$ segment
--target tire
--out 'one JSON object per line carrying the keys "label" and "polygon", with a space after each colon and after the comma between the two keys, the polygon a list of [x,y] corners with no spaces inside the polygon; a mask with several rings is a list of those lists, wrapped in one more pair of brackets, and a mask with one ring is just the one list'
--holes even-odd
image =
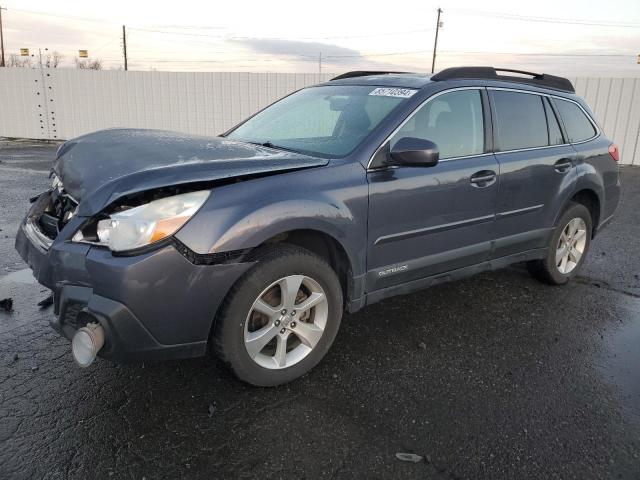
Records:
{"label": "tire", "polygon": [[[544,283],[552,285],[563,285],[576,275],[584,262],[590,246],[593,227],[592,218],[590,212],[583,204],[571,202],[559,219],[549,243],[547,256],[543,259],[528,262],[527,267],[531,275]],[[565,255],[559,255],[561,236],[565,245],[563,252],[572,252]],[[566,249],[566,242],[569,238],[574,249]],[[567,236],[575,227],[579,227],[576,235]],[[577,262],[575,262],[576,252],[582,250]]]}
{"label": "tire", "polygon": [[[307,250],[296,246],[277,244],[257,251],[251,259],[257,263],[240,278],[230,291],[222,305],[214,326],[212,344],[214,353],[227,364],[239,379],[256,386],[275,386],[289,382],[303,375],[315,366],[325,355],[334,341],[340,325],[343,309],[343,298],[341,286],[335,272],[324,260]],[[305,305],[312,305],[315,300],[316,304],[305,310]]]}

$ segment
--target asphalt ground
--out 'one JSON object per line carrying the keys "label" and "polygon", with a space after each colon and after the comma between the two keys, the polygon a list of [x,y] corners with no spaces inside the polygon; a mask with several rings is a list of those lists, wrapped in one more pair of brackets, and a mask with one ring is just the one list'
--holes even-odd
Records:
{"label": "asphalt ground", "polygon": [[[13,247],[16,230],[28,206],[28,198],[48,187],[47,173],[56,145],[0,141],[0,298],[13,298],[13,312],[0,311],[0,479],[178,478],[443,479],[640,478],[640,168],[622,167],[623,197],[614,222],[594,241],[582,274],[566,287],[540,285],[520,265],[385,301],[345,317],[336,342],[324,361],[305,377],[287,386],[263,390],[240,383],[215,358],[120,366],[99,359],[90,369],[78,369],[71,358],[69,342],[53,332],[47,324],[53,309],[36,306],[50,293],[34,282]],[[398,460],[396,453],[411,453],[423,458],[416,463]]]}

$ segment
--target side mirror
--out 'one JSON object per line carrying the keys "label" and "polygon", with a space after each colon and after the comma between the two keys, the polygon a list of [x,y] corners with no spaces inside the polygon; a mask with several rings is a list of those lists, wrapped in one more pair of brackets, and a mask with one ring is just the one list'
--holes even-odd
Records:
{"label": "side mirror", "polygon": [[439,152],[436,144],[428,140],[410,137],[404,137],[397,141],[390,151],[391,163],[397,165],[419,167],[432,167],[438,164],[439,156]]}

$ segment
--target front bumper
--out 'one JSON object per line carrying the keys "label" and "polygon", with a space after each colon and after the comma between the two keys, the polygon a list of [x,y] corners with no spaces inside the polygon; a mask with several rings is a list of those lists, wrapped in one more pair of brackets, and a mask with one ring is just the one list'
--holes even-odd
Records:
{"label": "front bumper", "polygon": [[135,256],[115,256],[107,249],[68,241],[76,226],[70,222],[50,245],[41,245],[29,229],[29,222],[38,206],[36,202],[18,230],[15,246],[18,252],[29,265],[38,281],[53,291],[55,302],[55,318],[50,321],[52,327],[70,340],[77,329],[84,326],[78,323],[78,313],[83,311],[95,317],[107,332],[105,345],[100,352],[100,356],[119,362],[195,357],[206,354],[211,327],[217,311],[231,285],[250,267],[251,263],[224,263],[208,265],[198,265],[191,262],[170,243],[155,250]]}

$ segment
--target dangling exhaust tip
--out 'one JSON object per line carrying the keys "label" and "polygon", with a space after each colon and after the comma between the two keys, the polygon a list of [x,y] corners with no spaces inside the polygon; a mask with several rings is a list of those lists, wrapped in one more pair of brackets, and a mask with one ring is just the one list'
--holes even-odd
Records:
{"label": "dangling exhaust tip", "polygon": [[104,346],[105,338],[105,333],[102,327],[99,323],[89,323],[84,327],[78,329],[72,340],[72,354],[75,361],[80,367],[84,368],[88,367],[92,364],[101,348]]}

